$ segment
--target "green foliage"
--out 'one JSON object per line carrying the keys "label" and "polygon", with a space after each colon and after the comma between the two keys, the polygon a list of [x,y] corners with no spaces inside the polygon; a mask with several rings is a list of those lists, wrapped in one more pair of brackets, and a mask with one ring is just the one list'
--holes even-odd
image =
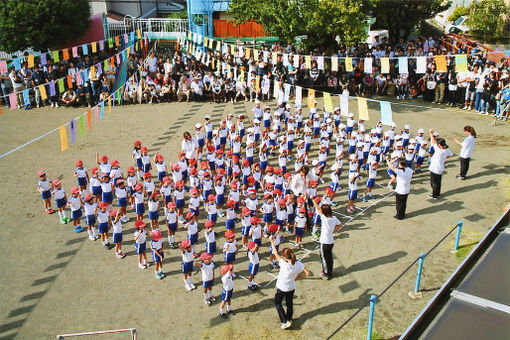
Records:
{"label": "green foliage", "polygon": [[448,21],[453,22],[454,22],[459,18],[462,16],[466,16],[469,15],[470,9],[469,7],[461,6],[457,6],[459,7],[455,8],[448,18]]}
{"label": "green foliage", "polygon": [[[445,10],[449,7],[450,3],[446,3],[442,0],[376,0],[372,9],[373,15],[377,20],[373,28],[383,29],[387,29],[389,33],[389,37],[392,42],[397,42],[401,36],[407,38],[412,31],[424,21],[435,16],[436,14]],[[402,29],[403,34],[400,33]]]}
{"label": "green foliage", "polygon": [[366,14],[357,0],[296,0],[292,1],[284,0],[261,1],[243,0],[232,0],[229,12],[233,17],[236,24],[252,20],[261,24],[268,35],[277,36],[283,41],[292,42],[297,36],[304,35],[308,37],[305,43],[311,46],[326,45],[332,42],[337,34],[343,42],[350,44],[364,40],[367,35],[364,31]]}
{"label": "green foliage", "polygon": [[172,13],[167,15],[167,18],[176,19],[188,19],[188,15],[186,10],[182,10],[184,11],[174,12]]}
{"label": "green foliage", "polygon": [[32,0],[28,1],[12,0],[0,0],[0,51],[13,52],[31,47],[35,50],[41,50],[57,48],[68,43],[72,42],[83,35],[90,25],[90,6],[88,0]]}
{"label": "green foliage", "polygon": [[470,29],[470,34],[474,36],[488,41],[500,38],[503,36],[505,23],[504,17],[510,14],[510,10],[503,0],[482,0],[477,2],[473,3],[469,19],[466,23]]}

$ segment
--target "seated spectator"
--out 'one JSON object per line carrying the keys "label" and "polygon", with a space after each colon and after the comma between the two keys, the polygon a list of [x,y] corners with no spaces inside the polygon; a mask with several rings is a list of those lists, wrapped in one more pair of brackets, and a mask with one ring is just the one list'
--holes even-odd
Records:
{"label": "seated spectator", "polygon": [[77,96],[75,92],[71,89],[67,89],[62,96],[61,100],[64,105],[68,107],[75,106],[77,106],[78,105],[77,100]]}

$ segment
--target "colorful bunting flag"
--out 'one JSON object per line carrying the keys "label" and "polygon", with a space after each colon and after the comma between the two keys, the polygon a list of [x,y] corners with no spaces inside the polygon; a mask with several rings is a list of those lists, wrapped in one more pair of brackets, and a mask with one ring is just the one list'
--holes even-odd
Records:
{"label": "colorful bunting flag", "polygon": [[84,119],[84,115],[82,115],[84,114],[80,115],[79,120],[79,124],[80,134],[83,138],[85,135],[85,128]]}
{"label": "colorful bunting flag", "polygon": [[1,60],[0,63],[0,73],[8,73],[7,62],[5,60]]}
{"label": "colorful bunting flag", "polygon": [[83,56],[84,55],[88,55],[88,46],[87,44],[83,44],[82,47]]}
{"label": "colorful bunting flag", "polygon": [[65,49],[61,52],[63,52],[63,59],[65,60],[69,60],[70,56],[69,55],[69,50],[67,49]]}
{"label": "colorful bunting flag", "polygon": [[465,55],[456,55],[455,58],[455,69],[457,73],[462,72],[466,72],[468,71],[467,66],[467,56]]}
{"label": "colorful bunting flag", "polygon": [[104,115],[105,105],[104,106],[104,101],[105,100],[101,101],[100,106],[100,114],[99,118],[102,119],[103,119]]}
{"label": "colorful bunting flag", "polygon": [[330,112],[331,114],[333,111],[333,105],[330,93],[326,92],[323,93],[325,108],[326,106],[326,111]]}
{"label": "colorful bunting flag", "polygon": [[78,56],[78,47],[76,46],[74,47],[72,47],[72,52],[73,58],[77,58]]}
{"label": "colorful bunting flag", "polygon": [[9,98],[10,108],[12,110],[17,108],[17,102],[16,93],[13,92],[9,94]]}
{"label": "colorful bunting flag", "polygon": [[41,53],[40,60],[41,58],[41,63],[42,65],[46,65],[47,63],[47,57],[46,53]]}
{"label": "colorful bunting flag", "polygon": [[91,45],[92,53],[96,53],[97,51],[97,44],[96,42],[92,42]]}
{"label": "colorful bunting flag", "polygon": [[307,69],[311,69],[311,56],[307,55],[305,57],[305,66]]}
{"label": "colorful bunting flag", "polygon": [[39,90],[42,100],[46,100],[47,98],[46,88],[45,85],[40,85],[38,86]]}
{"label": "colorful bunting flag", "polygon": [[24,104],[25,106],[29,106],[30,105],[29,90],[30,89],[25,89],[22,91],[23,101],[24,99]]}
{"label": "colorful bunting flag", "polygon": [[56,95],[55,82],[53,81],[52,80],[49,84],[49,90],[50,96],[54,96]]}
{"label": "colorful bunting flag", "polygon": [[296,86],[295,89],[296,93],[295,96],[295,104],[297,105],[301,105],[302,103],[302,87],[300,86]]}
{"label": "colorful bunting flag", "polygon": [[331,59],[331,70],[334,71],[338,71],[338,57],[334,56],[332,56]]}
{"label": "colorful bunting flag", "polygon": [[73,84],[73,79],[71,74],[70,73],[67,77],[67,83],[68,89],[72,89],[74,87]]}
{"label": "colorful bunting flag", "polygon": [[436,55],[435,58],[436,67],[437,71],[441,73],[445,73],[448,72],[447,67],[446,56],[444,55]]}
{"label": "colorful bunting flag", "polygon": [[92,126],[91,125],[91,109],[88,109],[87,114],[87,122],[88,130],[91,130]]}
{"label": "colorful bunting flag", "polygon": [[96,125],[99,119],[99,108],[97,104],[95,107],[95,123]]}
{"label": "colorful bunting flag", "polygon": [[27,58],[28,67],[33,68],[34,66],[34,55],[28,55]]}
{"label": "colorful bunting flag", "polygon": [[65,125],[61,125],[59,128],[60,141],[61,147],[61,151],[64,151],[68,149],[68,145],[67,136],[66,132]]}
{"label": "colorful bunting flag", "polygon": [[389,58],[385,57],[381,57],[383,58],[380,58],[381,64],[381,73],[386,74],[388,74],[390,72],[389,63]]}
{"label": "colorful bunting flag", "polygon": [[389,102],[384,101],[380,101],[381,116],[380,120],[383,124],[388,125],[389,125],[393,122],[392,113],[391,103]]}
{"label": "colorful bunting flag", "polygon": [[368,57],[364,58],[364,73],[368,73],[368,74],[372,73],[373,69],[372,64],[373,59],[371,57]]}
{"label": "colorful bunting flag", "polygon": [[422,74],[426,73],[427,65],[427,57],[419,56],[420,57],[416,57],[416,73],[418,74]]}
{"label": "colorful bunting flag", "polygon": [[308,91],[307,104],[309,108],[315,108],[315,90],[313,89],[308,89]]}
{"label": "colorful bunting flag", "polygon": [[62,94],[66,91],[65,90],[64,80],[65,79],[62,78],[58,79],[59,93]]}
{"label": "colorful bunting flag", "polygon": [[12,65],[14,66],[15,70],[20,70],[21,68],[21,63],[20,58],[14,58],[12,61]]}
{"label": "colorful bunting flag", "polygon": [[353,71],[353,67],[352,58],[350,57],[346,57],[345,60],[345,64],[346,72],[351,72]]}
{"label": "colorful bunting flag", "polygon": [[399,73],[401,74],[408,73],[408,62],[407,57],[399,57],[398,60]]}
{"label": "colorful bunting flag", "polygon": [[74,119],[69,122],[70,127],[71,139],[71,144],[73,144],[75,143],[76,133],[75,128],[75,124]]}
{"label": "colorful bunting flag", "polygon": [[342,95],[340,95],[340,105],[341,115],[347,117],[348,115],[348,96]]}
{"label": "colorful bunting flag", "polygon": [[112,107],[112,103],[111,96],[109,96],[108,99],[108,113],[111,113]]}
{"label": "colorful bunting flag", "polygon": [[59,55],[59,51],[57,50],[58,51],[53,51],[52,54],[53,61],[54,63],[58,63],[60,60]]}
{"label": "colorful bunting flag", "polygon": [[358,105],[358,111],[359,119],[362,120],[367,121],[369,120],[369,116],[367,102],[366,98],[361,97],[357,97]]}

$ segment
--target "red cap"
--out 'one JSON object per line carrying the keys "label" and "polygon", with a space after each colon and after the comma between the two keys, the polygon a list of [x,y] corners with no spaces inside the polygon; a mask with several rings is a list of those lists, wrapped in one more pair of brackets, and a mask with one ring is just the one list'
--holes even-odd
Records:
{"label": "red cap", "polygon": [[248,182],[251,183],[255,183],[256,181],[254,177],[253,176],[249,176],[247,179]]}
{"label": "red cap", "polygon": [[206,252],[204,252],[200,255],[200,259],[204,261],[207,260],[212,259],[213,256],[210,254]]}
{"label": "red cap", "polygon": [[102,172],[101,177],[109,177],[109,174],[107,173],[103,173]]}
{"label": "red cap", "polygon": [[109,213],[109,214],[111,217],[115,217],[117,215],[118,211],[116,210],[111,210]]}
{"label": "red cap", "polygon": [[134,224],[136,228],[139,228],[140,229],[145,227],[146,225],[146,223],[145,222],[141,220],[137,220]]}
{"label": "red cap", "polygon": [[247,248],[251,250],[255,248],[257,244],[254,241],[250,240],[249,242],[248,240],[247,247]]}
{"label": "red cap", "polygon": [[268,166],[266,169],[267,172],[274,172],[274,168],[272,166]]}
{"label": "red cap", "polygon": [[213,145],[208,145],[207,148],[208,151],[213,152],[214,152],[215,148]]}
{"label": "red cap", "polygon": [[186,214],[186,219],[191,219],[194,215],[194,213],[190,211]]}
{"label": "red cap", "polygon": [[226,202],[226,206],[228,207],[232,207],[235,206],[235,201],[231,200],[227,200]]}
{"label": "red cap", "polygon": [[309,185],[318,185],[318,182],[314,180],[309,180]]}
{"label": "red cap", "polygon": [[148,152],[148,148],[146,147],[142,147],[141,150],[143,152]]}
{"label": "red cap", "polygon": [[203,174],[203,178],[204,177],[210,176],[210,173],[207,171],[206,170]]}
{"label": "red cap", "polygon": [[250,164],[249,160],[245,159],[244,159],[242,163],[243,166],[245,167],[250,166]]}
{"label": "red cap", "polygon": [[118,178],[116,181],[116,185],[121,186],[119,185],[124,184],[124,179],[122,178]]}
{"label": "red cap", "polygon": [[108,157],[106,155],[102,155],[104,156],[101,156],[100,160],[102,161],[100,162],[106,163],[108,161]]}
{"label": "red cap", "polygon": [[298,211],[300,212],[298,213],[306,213],[307,211],[305,207],[303,206],[301,207],[300,207]]}
{"label": "red cap", "polygon": [[227,239],[235,237],[235,232],[232,230],[229,230],[225,231],[224,235],[226,239]]}
{"label": "red cap", "polygon": [[277,188],[273,190],[273,196],[279,195],[281,194],[281,190]]}
{"label": "red cap", "polygon": [[279,167],[275,169],[274,172],[278,175],[284,174],[283,173],[283,169]]}
{"label": "red cap", "polygon": [[218,171],[218,174],[222,175],[226,174],[226,170],[222,168],[221,167]]}
{"label": "red cap", "polygon": [[318,203],[323,199],[319,196],[318,196],[317,197],[316,196],[314,200],[317,204]]}
{"label": "red cap", "polygon": [[152,239],[156,241],[158,241],[162,239],[162,234],[161,230],[157,229],[152,231]]}
{"label": "red cap", "polygon": [[292,175],[290,172],[286,172],[284,175],[284,178],[287,179],[293,176]]}
{"label": "red cap", "polygon": [[198,171],[197,172],[197,168],[193,167],[189,169],[190,176],[191,175],[196,175]]}
{"label": "red cap", "polygon": [[137,183],[134,189],[137,191],[143,188],[143,185],[141,183]]}
{"label": "red cap", "polygon": [[249,191],[248,189],[248,194],[256,194],[256,190],[254,189],[250,189]]}
{"label": "red cap", "polygon": [[103,209],[103,208],[107,208],[108,206],[108,204],[107,203],[102,201],[103,202],[99,202],[98,204],[98,208]]}
{"label": "red cap", "polygon": [[178,187],[184,186],[184,181],[180,180],[182,181],[178,181],[174,184]]}
{"label": "red cap", "polygon": [[129,166],[127,169],[128,172],[134,172],[135,170],[136,169],[132,166]]}
{"label": "red cap", "polygon": [[197,188],[195,187],[193,187],[190,191],[191,194],[198,194],[199,192]]}
{"label": "red cap", "polygon": [[98,172],[98,169],[96,168],[92,168],[91,171],[92,174],[94,174]]}
{"label": "red cap", "polygon": [[224,152],[224,150],[222,149],[220,149],[215,152],[218,154],[223,154]]}
{"label": "red cap", "polygon": [[42,170],[38,172],[38,177],[40,177],[47,174],[46,173],[44,170]]}
{"label": "red cap", "polygon": [[297,199],[297,203],[305,203],[305,199],[301,196],[300,195]]}
{"label": "red cap", "polygon": [[181,249],[185,249],[191,246],[191,242],[190,241],[186,239],[187,240],[182,240],[180,243],[180,245]]}
{"label": "red cap", "polygon": [[155,161],[163,161],[164,158],[163,157],[161,154],[157,154],[159,155],[156,155],[155,159],[157,160]]}
{"label": "red cap", "polygon": [[268,229],[271,232],[275,232],[279,229],[279,225],[277,224],[271,224]]}
{"label": "red cap", "polygon": [[220,175],[218,175],[214,177],[214,180],[217,181],[222,179],[222,176]]}
{"label": "red cap", "polygon": [[197,164],[197,160],[193,158],[190,158],[188,161],[189,165],[192,166],[196,165]]}
{"label": "red cap", "polygon": [[152,176],[153,175],[149,172],[145,173],[144,174],[144,178],[151,178]]}
{"label": "red cap", "polygon": [[233,150],[228,150],[226,153],[227,157],[231,157],[233,154]]}
{"label": "red cap", "polygon": [[204,224],[205,228],[209,228],[213,226],[215,223],[213,221],[207,220]]}
{"label": "red cap", "polygon": [[265,187],[269,189],[269,188],[273,188],[274,186],[274,184],[270,182],[267,182],[265,186]]}
{"label": "red cap", "polygon": [[62,183],[61,182],[61,181],[57,179],[56,179],[52,181],[53,186],[57,186]]}
{"label": "red cap", "polygon": [[259,217],[255,216],[254,216],[250,218],[250,223],[252,224],[256,224],[260,222],[262,220]]}
{"label": "red cap", "polygon": [[154,190],[152,194],[154,197],[157,197],[161,194],[156,190]]}
{"label": "red cap", "polygon": [[83,164],[82,160],[77,160],[75,163],[76,166],[82,166]]}
{"label": "red cap", "polygon": [[217,197],[213,194],[209,194],[207,198],[208,201],[215,200],[216,198]]}
{"label": "red cap", "polygon": [[287,204],[287,200],[285,199],[280,199],[278,202],[279,205],[286,205]]}
{"label": "red cap", "polygon": [[327,195],[333,195],[334,193],[332,189],[330,187],[326,187],[325,190],[324,190]]}
{"label": "red cap", "polygon": [[111,163],[112,166],[116,166],[120,165],[119,161],[117,160],[113,160]]}
{"label": "red cap", "polygon": [[163,178],[163,183],[171,183],[171,181],[170,177],[166,176],[164,177]]}
{"label": "red cap", "polygon": [[170,202],[167,204],[167,208],[169,209],[172,208],[176,208],[176,204],[174,202]]}
{"label": "red cap", "polygon": [[237,188],[238,187],[238,183],[235,181],[233,182],[231,182],[230,185],[231,188]]}
{"label": "red cap", "polygon": [[232,158],[232,160],[235,164],[236,163],[239,161],[239,157],[236,155],[235,154]]}
{"label": "red cap", "polygon": [[185,152],[184,151],[180,151],[177,155],[179,157],[181,157],[185,155]]}
{"label": "red cap", "polygon": [[255,162],[253,165],[253,167],[256,167],[260,165],[258,162]]}
{"label": "red cap", "polygon": [[232,270],[233,269],[233,265],[231,264],[227,264],[223,266],[222,266],[221,270],[221,274],[224,275],[228,272]]}
{"label": "red cap", "polygon": [[172,170],[177,171],[181,170],[180,169],[180,165],[178,163],[174,163],[172,166]]}
{"label": "red cap", "polygon": [[80,192],[80,191],[79,187],[75,186],[71,188],[71,192],[72,194],[76,194]]}
{"label": "red cap", "polygon": [[90,201],[94,196],[90,194],[87,194],[87,196],[86,194],[84,198],[85,202],[86,202]]}
{"label": "red cap", "polygon": [[272,198],[272,194],[270,193],[265,193],[264,195],[264,199]]}
{"label": "red cap", "polygon": [[135,140],[133,144],[135,145],[133,146],[140,146],[141,145],[141,141],[137,140]]}
{"label": "red cap", "polygon": [[245,207],[242,208],[242,213],[245,214],[251,214],[251,210],[249,208],[245,206]]}
{"label": "red cap", "polygon": [[200,166],[203,168],[207,167],[209,164],[206,160],[204,160],[200,162]]}

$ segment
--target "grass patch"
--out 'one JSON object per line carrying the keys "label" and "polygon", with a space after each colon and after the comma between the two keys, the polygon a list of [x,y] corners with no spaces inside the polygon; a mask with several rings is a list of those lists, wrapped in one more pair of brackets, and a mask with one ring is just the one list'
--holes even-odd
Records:
{"label": "grass patch", "polygon": [[476,241],[469,244],[463,245],[458,247],[458,249],[455,255],[459,260],[463,260],[471,251],[478,243],[480,241]]}

